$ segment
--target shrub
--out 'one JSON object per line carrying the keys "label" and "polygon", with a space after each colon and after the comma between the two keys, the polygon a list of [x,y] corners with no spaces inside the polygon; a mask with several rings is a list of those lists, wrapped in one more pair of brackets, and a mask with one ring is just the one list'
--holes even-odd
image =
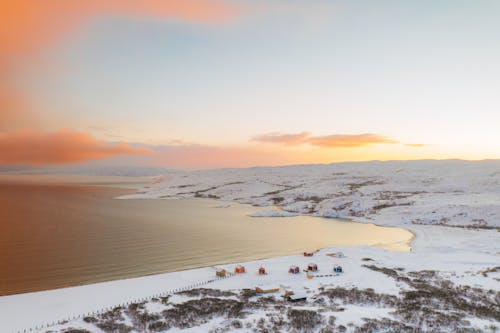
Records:
{"label": "shrub", "polygon": [[299,330],[303,332],[313,332],[315,328],[323,322],[322,316],[315,311],[306,310],[290,309],[287,314],[290,324],[292,328]]}

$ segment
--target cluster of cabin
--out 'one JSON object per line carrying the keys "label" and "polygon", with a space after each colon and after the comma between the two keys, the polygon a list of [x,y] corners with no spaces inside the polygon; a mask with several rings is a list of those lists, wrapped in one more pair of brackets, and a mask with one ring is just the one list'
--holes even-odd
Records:
{"label": "cluster of cabin", "polygon": [[[317,264],[313,263],[309,263],[304,271],[305,273],[317,272],[318,268]],[[234,274],[242,274],[247,272],[245,266],[239,265],[234,268]],[[288,273],[293,274],[299,274],[300,270],[299,266],[290,266],[288,272]],[[221,269],[216,271],[216,277],[225,277],[229,274],[225,269]],[[336,273],[343,273],[343,268],[339,265],[334,265],[333,272]],[[258,270],[258,275],[266,275],[268,274],[265,268],[261,266]]]}
{"label": "cluster of cabin", "polygon": [[[307,294],[303,291],[299,291],[289,290],[290,287],[282,286],[256,286],[255,291],[260,294],[275,293],[283,291],[282,295],[285,301],[292,302],[299,302],[307,300]],[[333,267],[333,272],[317,274],[319,270],[317,263],[311,262],[303,269],[295,265],[290,266],[288,270],[288,274],[300,274],[301,271],[305,272],[308,279],[312,279],[314,277],[326,277],[338,275],[344,272],[342,266],[335,264]],[[234,275],[244,274],[247,273],[246,267],[240,264],[234,267]],[[216,277],[224,278],[233,274],[233,273],[224,269],[220,269],[216,271]],[[343,258],[346,256],[341,252],[335,252],[333,253],[326,253],[325,255],[336,258]],[[262,276],[269,274],[265,267],[261,266],[257,269],[257,274]],[[302,253],[304,257],[313,257],[318,251],[307,251]]]}
{"label": "cluster of cabin", "polygon": [[[315,275],[310,274],[318,271],[318,266],[314,263],[309,263],[303,271],[307,273],[307,278],[311,278]],[[237,265],[234,269],[234,274],[241,274],[246,273],[246,268],[242,265]],[[299,274],[301,270],[300,270],[299,266],[294,265],[289,267],[288,273],[293,274]],[[226,277],[229,273],[225,269],[221,269],[216,271],[216,277]],[[345,258],[344,254],[341,252],[335,252],[333,253],[326,253],[326,255],[336,258]],[[334,265],[333,269],[333,273],[343,273],[343,268],[339,265]],[[259,275],[267,275],[268,273],[264,267],[260,266],[257,271]],[[302,253],[306,257],[312,257],[318,251],[307,251]]]}

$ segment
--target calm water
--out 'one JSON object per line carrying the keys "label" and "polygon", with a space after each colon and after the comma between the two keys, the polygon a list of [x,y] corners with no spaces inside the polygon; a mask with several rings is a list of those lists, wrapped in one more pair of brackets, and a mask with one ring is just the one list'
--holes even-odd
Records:
{"label": "calm water", "polygon": [[338,220],[307,217],[281,218],[252,218],[247,215],[259,209],[251,206],[233,204],[228,208],[216,208],[221,203],[210,200],[115,200],[114,196],[125,193],[130,190],[97,186],[16,184],[0,183],[0,295],[36,291],[185,269],[290,254],[331,245],[375,245],[397,250],[409,250],[408,244],[412,236],[410,232],[400,228],[387,228]]}

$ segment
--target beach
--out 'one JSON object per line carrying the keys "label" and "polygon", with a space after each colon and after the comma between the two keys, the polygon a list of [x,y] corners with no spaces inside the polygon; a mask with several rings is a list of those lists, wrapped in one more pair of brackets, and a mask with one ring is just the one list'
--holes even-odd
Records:
{"label": "beach", "polygon": [[[486,275],[481,274],[498,264],[497,233],[487,230],[474,231],[445,227],[417,226],[411,229],[416,235],[410,252],[398,252],[372,247],[339,247],[322,249],[311,257],[305,257],[301,254],[242,263],[248,272],[201,285],[196,285],[214,279],[216,268],[211,267],[70,288],[34,293],[1,297],[0,304],[3,326],[9,332],[70,319],[62,324],[38,330],[42,332],[61,332],[69,328],[79,328],[97,332],[101,331],[83,320],[87,316],[97,315],[98,310],[104,313],[116,307],[133,303],[146,304],[148,309],[156,309],[154,313],[160,313],[169,307],[158,303],[158,299],[183,288],[191,289],[206,288],[238,292],[244,289],[253,289],[257,286],[278,286],[282,291],[274,294],[278,298],[284,288],[306,292],[310,300],[323,288],[372,289],[378,294],[399,295],[408,285],[364,266],[371,265],[382,268],[399,269],[404,273],[419,271],[436,271],[441,276],[457,284],[498,291],[500,272],[496,271]],[[350,306],[344,311],[335,313],[338,325],[362,324],[360,313],[370,318],[383,318],[391,309],[367,303]],[[291,265],[298,265],[302,270],[310,262],[316,263],[320,269],[317,274],[331,275],[333,266],[337,264],[342,266],[344,273],[334,276],[307,278],[305,273],[292,275],[287,272]],[[481,328],[494,324],[495,320],[470,319]],[[232,273],[237,263],[217,266]],[[333,258],[325,254],[344,252],[345,258]],[[256,274],[260,266],[267,268],[268,274],[264,276]],[[213,329],[222,324],[219,320],[211,320],[209,327]],[[190,299],[179,295],[172,299],[180,303]],[[186,332],[200,332],[208,328],[192,327]],[[265,316],[265,311],[258,311],[255,315]],[[308,303],[306,308],[315,309],[315,305]]]}

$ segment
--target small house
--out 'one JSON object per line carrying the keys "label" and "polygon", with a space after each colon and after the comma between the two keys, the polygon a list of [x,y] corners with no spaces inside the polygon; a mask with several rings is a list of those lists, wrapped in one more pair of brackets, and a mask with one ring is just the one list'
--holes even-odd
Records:
{"label": "small house", "polygon": [[305,301],[307,300],[307,296],[306,294],[301,292],[297,293],[293,293],[285,296],[285,299],[290,302],[296,302]]}
{"label": "small house", "polygon": [[260,267],[258,271],[258,274],[261,275],[266,275],[267,273],[264,267]]}
{"label": "small house", "polygon": [[314,252],[308,251],[306,252],[305,252],[302,254],[306,257],[312,257],[314,254]]}
{"label": "small house", "polygon": [[227,271],[225,269],[221,269],[216,271],[216,276],[219,277],[226,277],[227,275]]}
{"label": "small house", "polygon": [[311,271],[314,272],[318,271],[318,269],[317,264],[311,263],[307,266],[307,271]]}
{"label": "small house", "polygon": [[341,266],[337,265],[335,265],[333,269],[334,272],[337,273],[343,273],[343,270]]}
{"label": "small house", "polygon": [[259,293],[270,293],[279,292],[280,288],[276,286],[257,286],[255,289],[256,292]]}
{"label": "small house", "polygon": [[300,272],[300,270],[298,266],[292,266],[290,267],[288,272],[292,274],[299,274]]}
{"label": "small house", "polygon": [[235,271],[233,271],[237,274],[246,273],[246,271],[245,266],[239,265],[238,264],[235,268]]}

